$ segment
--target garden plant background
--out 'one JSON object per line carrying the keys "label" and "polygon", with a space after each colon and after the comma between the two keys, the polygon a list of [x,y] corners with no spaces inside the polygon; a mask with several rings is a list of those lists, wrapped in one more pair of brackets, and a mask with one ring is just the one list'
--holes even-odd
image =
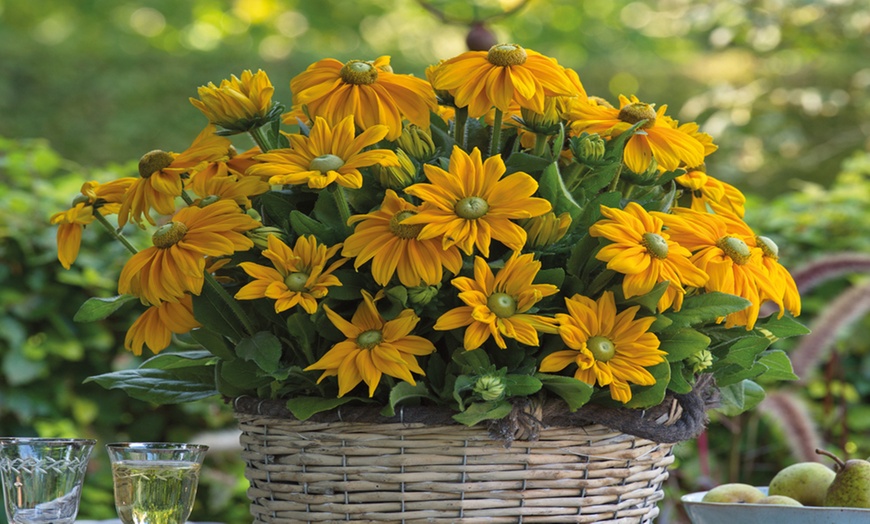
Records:
{"label": "garden plant background", "polygon": [[[780,245],[783,263],[792,269],[833,253],[850,253],[847,264],[804,296],[804,324],[829,311],[839,295],[853,293],[853,312],[870,309],[867,286],[870,251],[870,68],[863,58],[870,52],[870,2],[863,0],[688,1],[684,0],[482,1],[389,1],[193,0],[188,2],[91,0],[23,2],[0,0],[0,314],[0,434],[93,435],[100,439],[189,440],[202,431],[234,426],[231,415],[214,404],[152,407],[82,380],[87,376],[135,365],[137,359],[118,350],[130,320],[117,315],[103,324],[77,324],[70,319],[86,296],[78,287],[84,282],[92,295],[114,295],[114,283],[95,270],[63,271],[55,257],[54,229],[46,226],[50,213],[67,205],[85,177],[104,180],[135,171],[135,159],[154,148],[183,149],[202,124],[196,109],[166,111],[196,93],[194,88],[245,69],[267,68],[279,98],[289,98],[288,80],[323,55],[343,60],[390,54],[395,69],[423,76],[424,66],[464,50],[468,19],[490,17],[498,41],[517,41],[581,72],[590,93],[631,93],[666,104],[677,119],[697,121],[721,145],[708,168],[722,179],[756,195],[746,220],[759,225]],[[732,479],[765,484],[775,470],[798,459],[784,435],[800,432],[857,457],[870,456],[865,402],[870,395],[870,316],[864,313],[826,338],[834,349],[806,355],[806,387],[782,386],[771,397],[784,401],[736,418],[715,417],[705,438],[677,447],[679,469],[673,472],[669,487],[673,495]],[[230,455],[212,454],[192,520],[246,521],[247,510],[240,464]],[[114,517],[106,458],[98,452],[83,495],[82,518]],[[114,275],[126,257],[114,243],[90,230],[81,253],[100,257],[77,268],[104,266]],[[813,428],[783,408],[792,399],[806,407]],[[678,510],[665,505],[661,522],[679,522]],[[499,14],[519,6],[509,17]]]}

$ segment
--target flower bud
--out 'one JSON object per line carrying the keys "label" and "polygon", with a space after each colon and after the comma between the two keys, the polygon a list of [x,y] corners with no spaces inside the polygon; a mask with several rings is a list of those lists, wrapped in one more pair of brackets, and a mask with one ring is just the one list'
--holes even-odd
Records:
{"label": "flower bud", "polygon": [[265,250],[268,249],[268,236],[275,236],[283,242],[287,243],[287,238],[283,230],[276,227],[266,226],[262,226],[249,231],[246,234],[253,242],[256,247],[261,250]]}
{"label": "flower bud", "polygon": [[404,127],[401,135],[396,141],[398,147],[419,162],[424,163],[432,158],[435,154],[437,149],[429,133],[417,126],[412,124]]}
{"label": "flower bud", "polygon": [[473,389],[475,393],[479,394],[484,401],[493,401],[501,399],[503,397],[505,390],[505,385],[502,377],[489,375],[484,375],[477,380]]}
{"label": "flower bud", "polygon": [[559,131],[559,124],[561,120],[559,109],[559,101],[557,97],[545,97],[544,102],[544,114],[537,113],[525,107],[521,107],[521,117],[526,128],[535,133],[550,136],[557,134]]}
{"label": "flower bud", "polygon": [[572,151],[579,162],[589,164],[594,164],[603,160],[605,153],[605,141],[597,134],[592,134],[584,133],[579,137],[572,141]]}
{"label": "flower bud", "polygon": [[709,350],[703,349],[687,357],[687,363],[691,366],[694,373],[699,373],[707,369],[713,365],[712,354]]}
{"label": "flower bud", "polygon": [[566,212],[557,216],[552,212],[543,215],[523,220],[519,223],[527,233],[526,247],[530,249],[542,249],[555,243],[565,235],[572,222],[570,215]]}
{"label": "flower bud", "polygon": [[407,288],[409,302],[414,305],[425,305],[437,297],[441,285],[439,282],[437,285],[431,286],[418,286]]}
{"label": "flower bud", "polygon": [[380,183],[383,187],[392,189],[396,191],[400,191],[415,182],[416,172],[416,168],[413,163],[403,149],[397,149],[396,152],[399,162],[399,166],[386,166],[377,164],[372,166],[372,169],[378,178]]}

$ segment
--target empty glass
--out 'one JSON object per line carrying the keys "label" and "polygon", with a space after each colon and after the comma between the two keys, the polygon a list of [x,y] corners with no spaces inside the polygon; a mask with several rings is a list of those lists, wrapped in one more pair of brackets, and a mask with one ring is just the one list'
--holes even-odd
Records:
{"label": "empty glass", "polygon": [[7,518],[10,524],[73,524],[78,511],[84,477],[89,458],[96,441],[89,439],[8,438],[0,438],[0,470]]}
{"label": "empty glass", "polygon": [[117,512],[123,524],[184,524],[191,513],[197,488],[200,468],[208,447],[203,445],[171,443],[145,443],[117,443],[107,445],[113,472],[115,501]]}

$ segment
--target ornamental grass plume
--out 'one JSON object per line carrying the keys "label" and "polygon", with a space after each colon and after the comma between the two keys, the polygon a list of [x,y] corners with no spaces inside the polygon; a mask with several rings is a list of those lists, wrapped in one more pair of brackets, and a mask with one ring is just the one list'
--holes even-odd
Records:
{"label": "ornamental grass plume", "polygon": [[[124,346],[138,356],[146,348],[155,355],[139,368],[90,378],[151,402],[178,402],[218,395],[280,399],[300,417],[349,403],[381,402],[387,415],[408,402],[451,407],[467,425],[506,415],[513,404],[541,396],[562,399],[572,411],[592,402],[646,409],[713,376],[731,413],[751,408],[759,401],[757,380],[794,379],[787,355],[770,345],[777,339],[806,331],[792,317],[800,312],[800,298],[788,271],[778,262],[776,246],[743,223],[744,195],[706,170],[705,159],[717,146],[695,123],[678,123],[660,106],[623,95],[616,106],[585,91],[578,74],[549,57],[515,44],[497,44],[488,51],[464,53],[426,69],[424,78],[394,72],[387,57],[340,62],[327,58],[314,63],[291,80],[291,110],[283,115],[265,71],[249,72],[201,87],[191,102],[208,120],[202,132],[180,153],[153,151],[142,156],[138,177],[87,183],[68,209],[50,217],[58,227],[58,261],[67,268],[75,263],[83,230],[99,223],[132,252],[118,278],[118,296],[86,301],[76,319],[97,320],[124,306],[142,311],[128,332]],[[125,228],[135,226],[152,232],[150,244],[126,237]],[[779,314],[763,316],[761,303],[770,301]]]}

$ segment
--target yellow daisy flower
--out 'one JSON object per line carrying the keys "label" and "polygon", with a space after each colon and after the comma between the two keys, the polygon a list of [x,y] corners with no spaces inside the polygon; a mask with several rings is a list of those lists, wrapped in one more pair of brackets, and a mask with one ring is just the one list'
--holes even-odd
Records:
{"label": "yellow daisy flower", "polygon": [[226,160],[229,150],[229,140],[214,133],[215,129],[212,124],[203,129],[188,149],[179,154],[157,150],[144,154],[139,162],[139,178],[132,183],[118,212],[119,227],[123,227],[130,219],[140,224],[143,216],[151,225],[157,224],[149,213],[153,210],[162,215],[171,215],[175,210],[175,199],[180,196],[183,190],[182,174],[193,173],[205,167],[211,162]]}
{"label": "yellow daisy flower", "polygon": [[303,105],[310,118],[322,117],[331,125],[336,125],[351,115],[357,127],[365,131],[375,125],[387,126],[386,138],[392,141],[401,135],[403,118],[423,128],[428,128],[430,121],[430,111],[435,111],[437,107],[435,95],[427,81],[412,76],[392,73],[389,56],[382,56],[373,61],[352,60],[344,64],[332,58],[320,60],[292,79],[290,84],[295,112],[290,112],[292,119],[289,123],[294,123],[299,110]]}
{"label": "yellow daisy flower", "polygon": [[411,309],[404,309],[394,320],[386,321],[378,311],[373,298],[368,292],[362,291],[363,299],[350,323],[324,304],[324,308],[329,319],[348,339],[334,345],[320,360],[309,366],[304,370],[324,370],[317,383],[330,376],[338,376],[339,397],[342,397],[363,381],[369,386],[369,398],[373,396],[383,373],[416,385],[412,373],[425,375],[415,357],[428,355],[435,351],[435,346],[425,338],[411,334],[420,320]]}
{"label": "yellow daisy flower", "polygon": [[[227,148],[226,155],[212,162],[208,162],[202,165],[196,170],[188,173],[189,177],[185,184],[185,189],[189,189],[201,197],[210,195],[208,186],[213,178],[229,177],[234,176],[239,181],[247,176],[247,169],[258,163],[254,157],[262,153],[257,146],[239,155],[234,146],[227,141]],[[267,180],[262,180],[267,187]]]}
{"label": "yellow daisy flower", "polygon": [[434,330],[448,330],[467,326],[464,336],[464,348],[469,351],[479,348],[492,336],[498,346],[506,349],[505,337],[514,339],[523,344],[535,347],[539,345],[538,332],[555,333],[553,319],[526,313],[539,301],[558,292],[558,288],[550,284],[532,284],[541,266],[541,262],[534,260],[533,255],[515,252],[496,275],[482,257],[475,257],[474,278],[460,277],[451,280],[452,285],[460,290],[459,297],[466,305],[455,308],[441,315],[434,326]]}
{"label": "yellow daisy flower", "polygon": [[630,98],[620,95],[620,109],[613,108],[592,99],[575,101],[565,116],[571,122],[570,127],[572,135],[579,135],[584,131],[598,134],[603,137],[614,138],[638,122],[647,120],[641,127],[625,144],[623,160],[628,168],[635,173],[641,174],[647,171],[654,157],[660,168],[670,171],[677,169],[682,164],[692,167],[702,164],[705,156],[705,146],[694,136],[680,129],[672,128],[665,114],[666,104],[656,111],[653,105],[641,102],[634,95]]}
{"label": "yellow daisy flower", "polygon": [[252,205],[251,198],[258,195],[268,192],[271,188],[269,184],[258,177],[230,175],[232,176],[215,176],[209,179],[207,183],[202,184],[201,191],[196,192],[206,198],[214,198],[235,201],[241,208],[250,209]]}
{"label": "yellow daisy flower", "polygon": [[452,95],[456,107],[467,107],[469,118],[480,118],[494,107],[507,114],[512,101],[539,114],[544,114],[544,97],[549,96],[578,96],[585,93],[578,92],[574,82],[556,60],[514,44],[498,44],[486,51],[468,51],[439,64],[429,77],[435,91],[445,91]]}
{"label": "yellow daisy flower", "polygon": [[260,69],[255,75],[249,70],[244,70],[240,79],[233,74],[229,80],[222,80],[219,87],[212,83],[198,88],[199,99],[190,97],[190,102],[201,111],[212,124],[234,132],[245,132],[263,125],[271,119],[273,87],[266,73]]}
{"label": "yellow daisy flower", "polygon": [[558,332],[568,349],[549,354],[542,360],[539,370],[545,373],[560,371],[572,364],[578,365],[573,377],[590,385],[609,386],[611,398],[625,404],[632,399],[630,384],[647,386],[656,384],[655,378],[646,368],[665,362],[666,352],[659,349],[660,343],[656,335],[648,331],[656,317],[635,318],[641,306],[634,306],[617,313],[613,292],[606,292],[596,301],[578,294],[566,299],[567,314],[563,313],[557,314]]}
{"label": "yellow daisy flower", "polygon": [[168,223],[157,229],[152,238],[153,246],[139,252],[131,257],[123,267],[118,284],[119,293],[137,295],[151,305],[157,305],[163,302],[177,302],[188,293],[199,295],[202,288],[206,256],[223,256],[250,249],[254,243],[243,233],[262,225],[244,213],[234,201],[222,200],[202,208],[196,206],[186,207],[178,211]]}
{"label": "yellow daisy flower", "polygon": [[309,315],[317,311],[317,300],[328,295],[328,287],[342,285],[338,278],[331,273],[345,263],[347,259],[341,259],[326,267],[327,261],[335,255],[341,247],[341,243],[328,248],[318,243],[313,236],[300,236],[292,249],[274,235],[268,235],[268,248],[262,252],[265,257],[271,260],[274,268],[267,267],[251,262],[243,262],[238,265],[255,280],[247,284],[236,293],[235,298],[241,300],[268,298],[275,300],[275,310],[278,314],[299,304]]}
{"label": "yellow daisy flower", "polygon": [[517,172],[503,177],[506,170],[503,160],[497,155],[487,158],[483,163],[480,151],[475,147],[470,155],[455,145],[446,171],[434,165],[424,164],[424,171],[430,183],[418,183],[406,188],[405,192],[430,204],[415,215],[404,219],[403,225],[424,225],[417,238],[423,240],[442,237],[442,246],[445,250],[455,245],[467,254],[471,255],[475,246],[487,258],[491,239],[495,239],[515,251],[520,251],[526,242],[526,231],[510,219],[524,219],[542,215],[552,210],[551,204],[546,199],[531,197],[538,189],[538,183],[529,175],[523,172]]}
{"label": "yellow daisy flower", "polygon": [[709,277],[689,260],[691,252],[670,239],[668,233],[663,231],[662,219],[651,215],[641,206],[635,202],[629,202],[624,210],[601,206],[601,213],[605,218],[592,225],[589,230],[590,235],[605,238],[613,242],[600,249],[596,255],[597,259],[607,263],[607,268],[625,275],[622,285],[624,297],[629,298],[649,293],[657,283],[668,281],[669,286],[657,304],[659,312],[672,308],[678,311],[682,304],[686,286],[699,288],[705,285]]}
{"label": "yellow daisy flower", "polygon": [[372,276],[378,284],[386,287],[397,272],[400,282],[408,288],[423,285],[434,285],[441,282],[443,274],[442,267],[446,268],[454,274],[458,274],[462,265],[462,257],[456,245],[443,249],[439,238],[420,240],[417,236],[424,226],[403,224],[406,218],[418,214],[419,208],[402,199],[392,190],[388,190],[379,209],[370,214],[351,216],[350,223],[358,223],[353,233],[346,239],[342,255],[355,258],[355,269],[372,260]]}
{"label": "yellow daisy flower", "polygon": [[125,339],[125,348],[135,355],[140,356],[145,345],[155,354],[159,353],[170,344],[173,333],[178,334],[187,333],[202,325],[194,318],[191,295],[185,295],[177,302],[164,302],[158,305],[151,306],[135,320],[127,332]]}
{"label": "yellow daisy flower", "polygon": [[347,116],[333,127],[323,118],[317,116],[308,136],[297,134],[289,135],[290,148],[276,150],[254,157],[261,163],[248,168],[247,175],[268,177],[271,184],[280,185],[286,184],[295,185],[306,184],[311,188],[323,189],[334,182],[340,186],[356,189],[362,187],[363,179],[359,169],[374,165],[399,166],[398,158],[393,151],[382,149],[362,150],[382,140],[387,132],[386,126],[372,125],[355,138],[353,117]]}
{"label": "yellow daisy flower", "polygon": [[651,213],[662,220],[671,239],[692,252],[691,262],[710,276],[705,286],[706,291],[718,291],[746,298],[752,303],[743,310],[728,315],[725,319],[726,327],[745,326],[748,331],[753,328],[757,320],[763,296],[776,296],[776,291],[768,279],[768,275],[762,261],[763,255],[761,248],[754,247],[754,235],[747,234],[748,228],[736,228],[737,221],[720,215],[699,212],[686,208],[674,208],[671,214],[656,212]]}
{"label": "yellow daisy flower", "polygon": [[690,205],[691,209],[701,212],[713,212],[720,215],[728,215],[740,218],[744,217],[746,197],[734,186],[708,175],[702,166],[690,170],[685,174],[675,178],[676,182],[691,191],[692,200]]}
{"label": "yellow daisy flower", "polygon": [[89,181],[82,185],[81,196],[76,198],[72,207],[65,211],[53,214],[50,218],[50,223],[58,225],[57,237],[58,259],[65,269],[69,269],[76,259],[80,249],[83,229],[95,220],[94,212],[95,208],[103,215],[107,215],[117,213],[124,195],[135,179],[130,177],[127,177],[101,184],[95,181]]}

